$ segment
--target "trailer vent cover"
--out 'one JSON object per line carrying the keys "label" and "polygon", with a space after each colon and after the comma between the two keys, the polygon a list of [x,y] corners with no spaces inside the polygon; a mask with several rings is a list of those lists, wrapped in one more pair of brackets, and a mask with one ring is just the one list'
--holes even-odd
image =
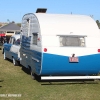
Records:
{"label": "trailer vent cover", "polygon": [[36,13],[46,13],[47,9],[45,8],[38,8],[36,11]]}

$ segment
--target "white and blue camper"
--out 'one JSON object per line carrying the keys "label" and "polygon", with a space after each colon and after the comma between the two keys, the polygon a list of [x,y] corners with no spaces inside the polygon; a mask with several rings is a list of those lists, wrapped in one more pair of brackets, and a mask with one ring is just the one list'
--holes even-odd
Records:
{"label": "white and blue camper", "polygon": [[84,15],[56,14],[36,13],[29,13],[24,15],[22,19],[21,34],[21,46],[20,53],[21,59],[20,63],[27,68],[30,68],[31,70],[32,75],[36,75],[41,76],[41,79],[87,79],[100,78],[100,76],[96,76],[100,71],[100,33],[97,25],[95,21],[89,16]]}

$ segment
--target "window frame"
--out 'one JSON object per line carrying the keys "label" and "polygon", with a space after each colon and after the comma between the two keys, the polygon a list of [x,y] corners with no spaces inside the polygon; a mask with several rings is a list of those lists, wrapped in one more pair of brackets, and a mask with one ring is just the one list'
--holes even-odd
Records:
{"label": "window frame", "polygon": [[[33,34],[33,38],[32,41],[33,39],[32,43],[33,45],[37,45],[38,41],[38,33],[36,32],[31,34]],[[36,34],[36,39],[35,37]],[[35,38],[35,39],[34,40],[34,38]]]}
{"label": "window frame", "polygon": [[[59,36],[59,43],[60,47],[86,47],[86,37],[88,36],[84,35],[56,35]],[[84,38],[84,43],[83,41],[84,45],[85,46],[73,46],[69,45],[71,46],[64,45],[66,46],[61,46],[60,42],[60,40],[61,42],[60,37],[73,37],[74,38],[75,37],[80,38]]]}
{"label": "window frame", "polygon": [[14,44],[16,40],[14,37],[11,37],[9,42],[10,44]]}

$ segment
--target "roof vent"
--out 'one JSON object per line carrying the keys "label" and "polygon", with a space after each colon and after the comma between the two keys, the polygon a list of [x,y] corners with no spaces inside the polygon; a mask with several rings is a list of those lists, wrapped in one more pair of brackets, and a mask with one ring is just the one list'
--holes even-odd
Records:
{"label": "roof vent", "polygon": [[45,8],[37,8],[36,13],[46,13],[47,9]]}

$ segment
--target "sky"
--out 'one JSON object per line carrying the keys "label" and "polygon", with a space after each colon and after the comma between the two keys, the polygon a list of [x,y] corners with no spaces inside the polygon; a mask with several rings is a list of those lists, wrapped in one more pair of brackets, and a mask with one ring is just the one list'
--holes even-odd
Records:
{"label": "sky", "polygon": [[47,13],[58,14],[72,14],[70,13],[75,14],[86,15],[93,16],[94,21],[95,20],[99,20],[100,22],[100,0],[0,0],[0,22],[7,22],[9,20],[11,22],[13,21],[17,23],[21,23],[22,19],[23,16],[27,13],[35,13],[37,8],[47,8]]}

